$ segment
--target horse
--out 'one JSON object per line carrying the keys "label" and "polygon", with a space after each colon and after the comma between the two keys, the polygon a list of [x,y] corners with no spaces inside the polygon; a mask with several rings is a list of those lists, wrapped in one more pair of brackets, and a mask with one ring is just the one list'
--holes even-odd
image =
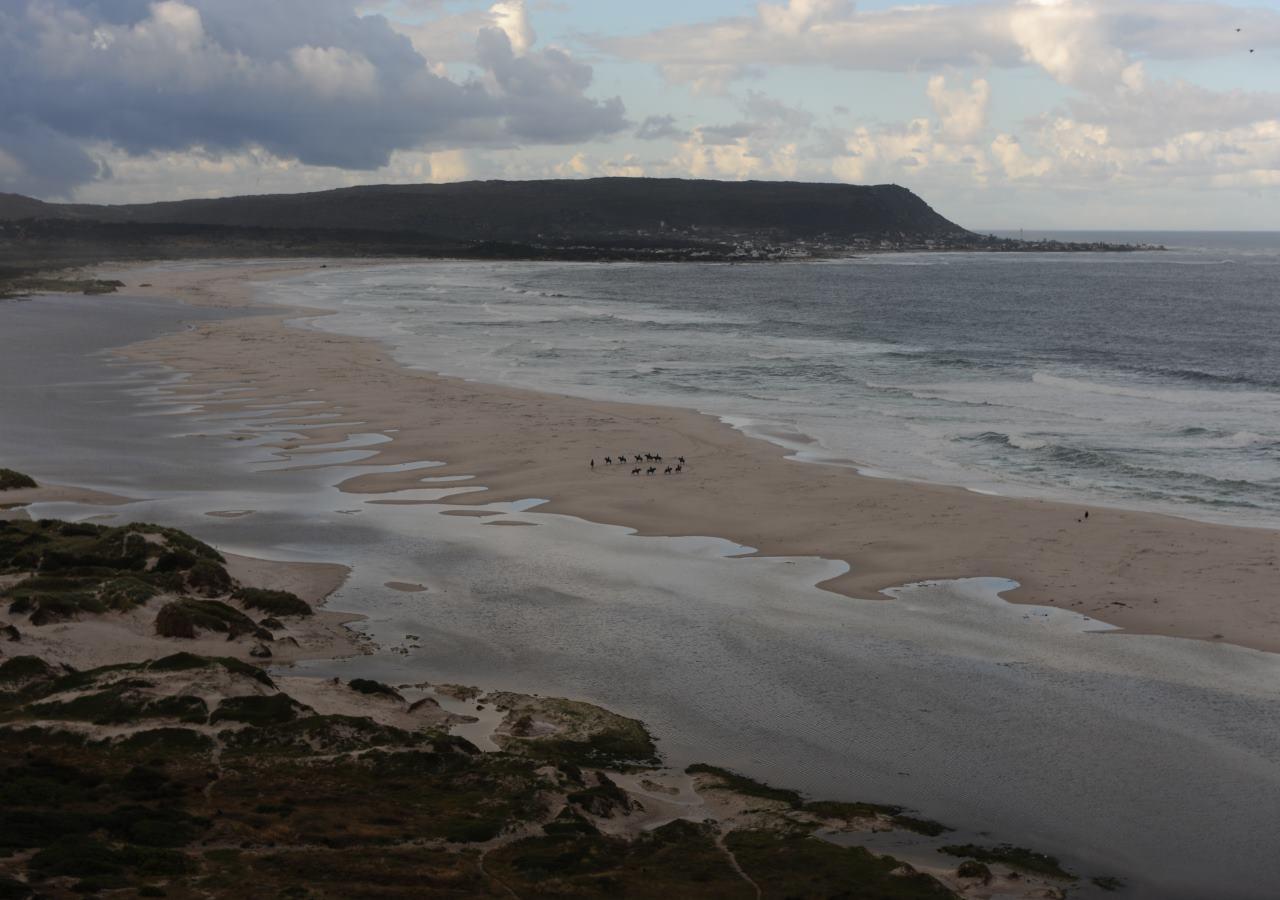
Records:
{"label": "horse", "polygon": [[646,474],[650,475],[655,474],[657,470],[656,467],[649,467],[647,470]]}
{"label": "horse", "polygon": [[665,469],[664,474],[668,474],[666,475],[672,474],[673,470],[672,466],[667,466]]}
{"label": "horse", "polygon": [[604,459],[605,465],[612,465],[612,457],[608,456],[604,457]]}
{"label": "horse", "polygon": [[633,475],[637,475],[641,473],[641,469],[638,467],[632,469],[631,474]]}

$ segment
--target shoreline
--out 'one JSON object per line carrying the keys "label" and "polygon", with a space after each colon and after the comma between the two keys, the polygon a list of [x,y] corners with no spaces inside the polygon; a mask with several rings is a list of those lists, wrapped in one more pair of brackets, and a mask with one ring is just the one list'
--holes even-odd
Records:
{"label": "shoreline", "polygon": [[[1020,584],[1002,596],[1010,602],[1059,607],[1107,622],[1129,632],[1226,642],[1269,652],[1280,651],[1280,619],[1264,606],[1277,570],[1279,532],[1261,528],[1212,524],[1155,513],[1100,507],[1085,521],[1082,507],[1062,502],[978,494],[963,488],[863,476],[854,468],[786,459],[790,451],[692,410],[578,398],[468,381],[402,366],[380,342],[287,324],[322,312],[254,303],[251,281],[318,269],[320,262],[271,263],[149,273],[149,288],[129,288],[140,296],[173,297],[190,304],[255,310],[252,318],[221,320],[122,349],[127,357],[167,365],[191,377],[178,391],[207,391],[235,372],[237,386],[252,385],[245,400],[322,398],[325,410],[362,420],[361,430],[393,433],[358,465],[392,465],[443,459],[428,477],[470,476],[466,486],[486,489],[446,500],[461,507],[540,496],[549,500],[539,510],[635,529],[641,536],[717,536],[752,548],[762,556],[815,556],[847,562],[851,570],[820,585],[846,597],[877,598],[887,588],[924,581],[997,576]],[[598,465],[617,448],[689,458],[690,468],[679,476],[631,477],[627,467]],[[379,494],[428,486],[419,470],[355,476],[339,486],[351,494]],[[284,450],[344,441],[353,426],[314,427]],[[386,260],[355,260],[357,266],[386,264]]]}

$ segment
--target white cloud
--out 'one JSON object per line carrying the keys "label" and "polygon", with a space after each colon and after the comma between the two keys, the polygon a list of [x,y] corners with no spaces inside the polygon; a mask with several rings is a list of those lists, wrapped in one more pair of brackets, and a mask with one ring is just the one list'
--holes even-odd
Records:
{"label": "white cloud", "polygon": [[967,90],[960,88],[948,89],[945,76],[935,75],[928,82],[927,93],[936,114],[941,121],[941,131],[947,138],[963,143],[971,142],[979,137],[987,125],[987,116],[990,98],[990,87],[988,82],[983,78],[974,79]]}
{"label": "white cloud", "polygon": [[669,78],[715,70],[725,77],[741,76],[752,67],[771,65],[827,66],[853,70],[913,72],[977,66],[1008,67],[1036,66],[1065,83],[1081,86],[1119,76],[1135,56],[1172,59],[1207,58],[1263,47],[1280,47],[1280,11],[1207,2],[1168,3],[1157,0],[1002,0],[950,5],[907,5],[864,11],[850,3],[792,0],[786,5],[762,3],[754,15],[665,28],[642,35],[594,38],[595,45],[626,59],[655,63]]}
{"label": "white cloud", "polygon": [[848,15],[853,9],[853,3],[848,0],[790,0],[784,5],[762,3],[758,4],[758,14],[763,27],[767,30],[789,35],[795,35],[819,23],[830,22]]}
{"label": "white cloud", "polygon": [[1042,177],[1048,173],[1052,165],[1049,159],[1035,159],[1028,155],[1016,138],[1008,134],[1000,133],[992,143],[991,149],[1007,177],[1014,180]]}
{"label": "white cloud", "polygon": [[358,100],[363,97],[373,97],[376,91],[377,75],[375,67],[364,56],[336,47],[307,47],[294,47],[290,52],[290,59],[295,69],[308,85],[323,95]]}
{"label": "white cloud", "polygon": [[536,36],[525,7],[524,0],[501,0],[490,7],[489,14],[495,26],[506,34],[515,53],[520,54],[526,53],[536,41]]}

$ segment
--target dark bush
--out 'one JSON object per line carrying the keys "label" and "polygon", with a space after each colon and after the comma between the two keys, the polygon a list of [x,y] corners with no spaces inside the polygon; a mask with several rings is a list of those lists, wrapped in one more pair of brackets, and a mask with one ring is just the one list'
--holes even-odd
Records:
{"label": "dark bush", "polygon": [[126,611],[144,603],[158,595],[159,591],[155,586],[134,576],[122,576],[105,582],[100,588],[99,599],[111,610]]}
{"label": "dark bush", "polygon": [[349,681],[349,685],[351,689],[364,694],[387,696],[397,700],[403,700],[402,696],[396,690],[385,684],[373,680],[356,678]]}
{"label": "dark bush", "polygon": [[58,670],[37,656],[23,656],[11,657],[0,662],[0,690],[16,690],[32,682],[51,680],[59,675]]}
{"label": "dark bush", "polygon": [[111,836],[119,840],[150,847],[175,847],[182,846],[198,838],[209,826],[208,820],[194,817],[179,809],[168,807],[125,806],[114,810],[103,817],[102,825]]}
{"label": "dark bush", "polygon": [[156,634],[168,637],[194,638],[199,630],[225,633],[232,637],[253,633],[257,627],[255,623],[241,612],[220,601],[186,598],[165,604],[158,613],[155,624]]}
{"label": "dark bush", "polygon": [[22,882],[7,876],[0,875],[0,900],[26,900],[35,894],[29,886]]}
{"label": "dark bush", "polygon": [[238,588],[231,596],[248,609],[259,610],[273,616],[308,616],[313,614],[311,606],[291,592],[247,587]]}
{"label": "dark bush", "polygon": [[980,878],[985,885],[991,880],[992,874],[988,866],[980,862],[973,860],[966,860],[960,864],[957,870],[957,875],[962,878]]}
{"label": "dark bush", "polygon": [[104,843],[82,834],[60,837],[35,854],[29,862],[30,868],[46,877],[71,876],[84,878],[108,875],[119,875],[123,870],[117,853]]}
{"label": "dark bush", "polygon": [[1075,881],[1076,876],[1065,870],[1055,857],[1035,851],[1006,844],[994,846],[969,845],[949,845],[940,847],[939,851],[953,856],[966,857],[982,862],[991,863],[1002,863],[1029,872]]}
{"label": "dark bush", "polygon": [[251,696],[228,698],[222,701],[210,719],[211,723],[226,721],[237,721],[256,726],[263,726],[288,723],[298,718],[298,712],[308,710],[284,694],[276,694],[269,696]]}
{"label": "dark bush", "polygon": [[181,593],[185,590],[186,584],[185,578],[181,572],[174,571],[158,572],[153,571],[146,574],[148,581],[160,591],[170,593]]}
{"label": "dark bush", "polygon": [[201,753],[211,750],[215,745],[213,739],[201,733],[183,728],[163,727],[134,733],[119,743],[120,748],[128,751],[161,753],[166,757],[171,757],[176,754],[188,754]]}
{"label": "dark bush", "polygon": [[0,468],[0,491],[24,488],[34,488],[38,486],[34,479],[29,476],[7,468]]}
{"label": "dark bush", "polygon": [[222,565],[209,559],[201,558],[196,560],[187,575],[188,584],[195,591],[209,597],[225,595],[233,589],[233,581]]}
{"label": "dark bush", "polygon": [[181,548],[163,551],[157,559],[152,571],[163,572],[180,571],[184,572],[192,568],[197,561],[197,557],[189,551]]}
{"label": "dark bush", "polygon": [[152,534],[161,536],[169,546],[187,550],[199,557],[221,563],[225,562],[224,558],[219,552],[209,545],[178,529],[147,523],[131,523],[125,528],[144,534]]}

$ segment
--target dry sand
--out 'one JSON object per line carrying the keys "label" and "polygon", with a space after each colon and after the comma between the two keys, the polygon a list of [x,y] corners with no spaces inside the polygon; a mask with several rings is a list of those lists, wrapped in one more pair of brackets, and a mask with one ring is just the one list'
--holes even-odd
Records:
{"label": "dry sand", "polygon": [[[462,505],[538,497],[551,501],[538,510],[633,527],[645,535],[717,535],[773,555],[812,555],[845,560],[851,570],[823,586],[851,596],[875,597],[882,588],[929,579],[1000,575],[1022,585],[1005,596],[1012,601],[1062,607],[1103,619],[1130,631],[1217,640],[1270,651],[1280,650],[1280,600],[1277,589],[1280,532],[1216,525],[1143,512],[1094,507],[1086,521],[1081,507],[1048,501],[987,496],[952,487],[864,477],[851,468],[790,462],[781,449],[690,410],[580,399],[463,381],[401,367],[378,342],[285,325],[293,313],[214,322],[128,348],[129,356],[164,363],[192,375],[186,391],[248,385],[243,402],[324,400],[328,407],[308,406],[299,416],[328,410],[364,425],[311,429],[303,445],[340,441],[352,432],[386,432],[394,438],[366,462],[379,465],[429,459],[447,462],[428,475],[474,475],[468,485],[488,488],[449,500]],[[251,281],[318,267],[309,262],[152,273],[116,272],[135,292],[227,307],[252,303]],[[631,466],[602,466],[603,457],[621,452],[686,456],[690,466],[680,475],[631,476]],[[420,471],[356,477],[342,485],[349,492],[372,494],[422,487]]]}

